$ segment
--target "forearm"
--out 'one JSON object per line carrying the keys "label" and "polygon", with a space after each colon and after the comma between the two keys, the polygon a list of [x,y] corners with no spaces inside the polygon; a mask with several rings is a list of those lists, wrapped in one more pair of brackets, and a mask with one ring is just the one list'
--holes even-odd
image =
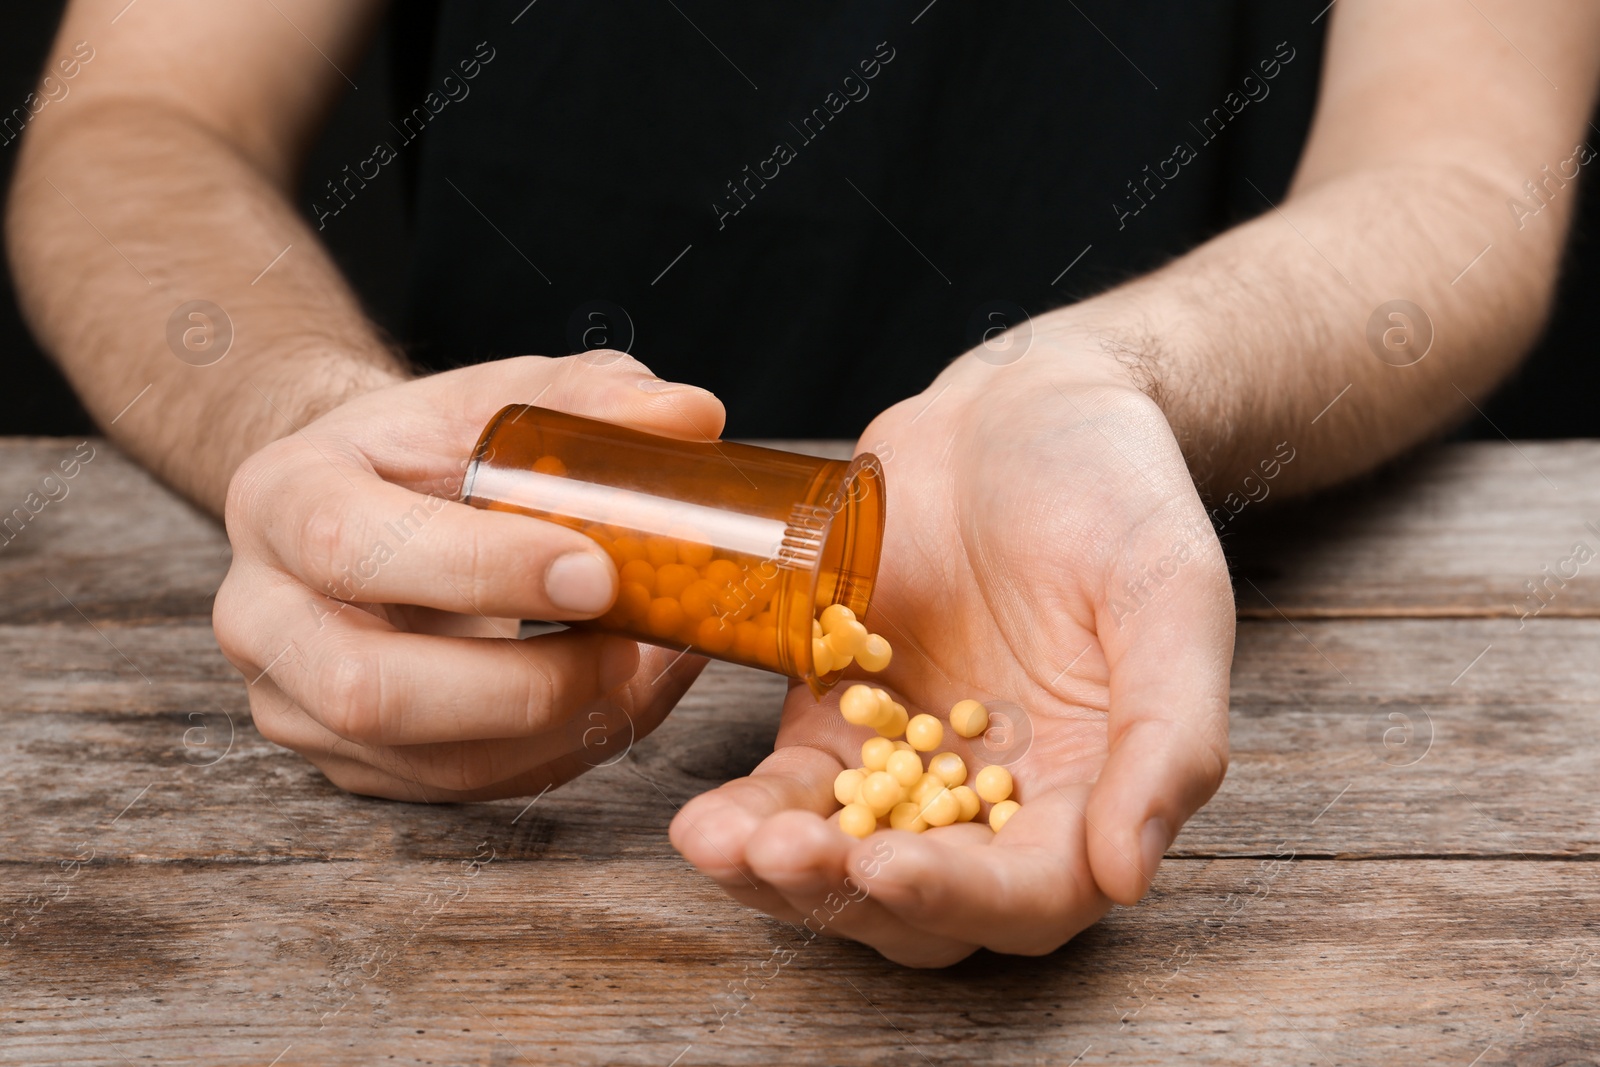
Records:
{"label": "forearm", "polygon": [[[90,105],[30,133],[24,144],[8,209],[8,248],[24,312],[43,346],[56,358],[97,422],[119,445],[180,490],[219,515],[234,467],[252,452],[351,396],[403,378],[404,364],[384,343],[311,229],[297,216],[284,193],[287,175],[270,175],[213,132],[156,102]],[[203,365],[215,353],[175,351],[168,338],[168,321],[180,304],[205,299],[221,307],[232,324],[233,344],[219,362]]]}
{"label": "forearm", "polygon": [[[1287,441],[1297,458],[1283,469],[1275,488],[1292,491],[1316,488],[1364,471],[1457,421],[1517,364],[1539,332],[1550,303],[1573,189],[1552,197],[1548,208],[1520,231],[1506,201],[1520,192],[1520,182],[1459,168],[1418,166],[1347,174],[1289,198],[1169,265],[1129,285],[1060,313],[1070,329],[1088,328],[1163,408],[1201,489],[1217,495],[1233,490]],[[1397,298],[1423,309],[1408,339],[1399,328],[1389,337],[1411,348],[1374,345],[1372,336],[1405,322],[1378,310]]]}
{"label": "forearm", "polygon": [[[1276,490],[1308,490],[1362,472],[1457,421],[1517,364],[1539,333],[1552,299],[1579,168],[1593,157],[1585,141],[1600,68],[1600,7],[1577,0],[1529,6],[1509,0],[1407,0],[1342,0],[1332,12],[1318,110],[1291,190],[1277,205],[1260,196],[1261,213],[1145,278],[1034,321],[1035,345],[1076,366],[1079,375],[1105,375],[1138,385],[1162,407],[1201,491],[1217,496],[1241,490],[1244,479],[1292,447],[1295,459],[1277,471]],[[1393,301],[1407,301],[1420,310],[1391,315]]]}

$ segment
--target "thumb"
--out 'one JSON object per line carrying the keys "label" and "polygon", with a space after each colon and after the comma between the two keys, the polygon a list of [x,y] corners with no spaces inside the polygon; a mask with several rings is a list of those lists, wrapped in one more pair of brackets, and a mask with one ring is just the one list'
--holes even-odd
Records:
{"label": "thumb", "polygon": [[[1087,804],[1089,862],[1096,882],[1106,895],[1124,905],[1135,903],[1147,891],[1161,859],[1185,821],[1213,795],[1223,780],[1228,762],[1228,687],[1234,635],[1234,610],[1226,568],[1214,535],[1204,523],[1174,536],[1191,549],[1174,575],[1139,610],[1116,617],[1102,606],[1096,623],[1110,668],[1109,755]],[[1157,554],[1167,551],[1175,538],[1168,536]]]}
{"label": "thumb", "polygon": [[539,400],[527,402],[683,440],[704,441],[719,439],[725,422],[725,411],[720,401],[708,390],[686,383],[663,380],[630,354],[616,350],[600,349],[545,362],[547,390]]}

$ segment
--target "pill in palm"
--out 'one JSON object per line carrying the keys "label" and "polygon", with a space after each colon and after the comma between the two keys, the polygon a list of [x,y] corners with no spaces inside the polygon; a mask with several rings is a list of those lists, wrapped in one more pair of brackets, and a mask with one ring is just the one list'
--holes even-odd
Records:
{"label": "pill in palm", "polygon": [[934,795],[947,790],[945,783],[934,774],[925,772],[911,788],[909,799],[920,804],[926,804]]}
{"label": "pill in palm", "polygon": [[896,805],[889,814],[890,824],[893,829],[910,831],[919,833],[926,829],[928,824],[922,816],[918,805],[908,801]]}
{"label": "pill in palm", "polygon": [[860,800],[880,816],[887,813],[897,804],[903,801],[903,788],[899,780],[887,771],[870,772],[860,784],[859,793]]}
{"label": "pill in palm", "polygon": [[906,729],[906,739],[911,746],[921,752],[933,751],[943,740],[943,726],[939,720],[930,715],[923,713],[909,719]]}
{"label": "pill in palm", "polygon": [[920,756],[914,751],[896,751],[887,760],[885,769],[901,786],[909,788],[915,785],[925,771]]}
{"label": "pill in palm", "polygon": [[870,771],[881,771],[885,769],[888,759],[896,750],[894,742],[882,736],[872,738],[863,743],[861,750],[861,762]]}
{"label": "pill in palm", "polygon": [[981,799],[992,804],[997,804],[1008,799],[1013,791],[1013,778],[1005,767],[991,764],[978,772],[974,784],[975,791]]}
{"label": "pill in palm", "polygon": [[887,668],[892,658],[892,650],[886,639],[876,634],[869,634],[856,650],[855,657],[857,663],[865,670],[871,672],[878,672]]}
{"label": "pill in palm", "polygon": [[845,806],[840,813],[840,828],[853,837],[864,838],[877,827],[877,816],[865,804],[853,803]]}
{"label": "pill in palm", "polygon": [[880,703],[873,690],[868,686],[857,684],[848,688],[840,699],[840,711],[846,721],[854,725],[867,726],[878,720],[880,713]]}
{"label": "pill in palm", "polygon": [[923,803],[920,813],[923,819],[931,826],[947,826],[956,822],[960,814],[960,804],[951,791],[942,787]]}
{"label": "pill in palm", "polygon": [[962,738],[971,738],[979,736],[987,730],[989,719],[989,712],[983,704],[976,700],[964,699],[953,706],[949,716],[951,727]]}
{"label": "pill in palm", "polygon": [[848,805],[856,802],[858,793],[866,776],[859,769],[850,768],[841,771],[834,780],[834,797],[842,805]]}
{"label": "pill in palm", "polygon": [[994,805],[991,810],[989,818],[989,823],[992,830],[997,834],[1020,808],[1020,804],[1011,800],[1004,800]]}
{"label": "pill in palm", "polygon": [[965,785],[958,785],[950,791],[958,802],[960,810],[959,821],[971,821],[977,816],[981,808],[981,802],[976,793],[969,787]]}
{"label": "pill in palm", "polygon": [[940,752],[929,761],[928,770],[951,788],[964,784],[967,777],[967,770],[964,762],[959,755],[953,752]]}
{"label": "pill in palm", "polygon": [[912,746],[908,743],[900,740],[905,733],[908,725],[908,719],[906,709],[897,703],[892,703],[889,710],[889,717],[875,726],[881,738],[896,740],[897,745],[902,745],[909,750]]}

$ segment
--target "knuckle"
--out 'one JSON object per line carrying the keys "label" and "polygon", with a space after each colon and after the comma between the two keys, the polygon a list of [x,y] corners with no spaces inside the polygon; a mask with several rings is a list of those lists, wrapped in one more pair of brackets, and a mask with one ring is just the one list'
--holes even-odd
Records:
{"label": "knuckle", "polygon": [[325,644],[314,670],[311,685],[315,706],[309,710],[333,732],[349,740],[360,742],[381,742],[385,729],[381,689],[381,662],[377,656],[369,652],[348,648],[343,642],[331,641]]}
{"label": "knuckle", "polygon": [[533,660],[527,664],[523,685],[520,696],[521,706],[518,711],[521,736],[528,736],[548,729],[557,710],[558,683],[554,673],[549,665],[539,660]]}
{"label": "knuckle", "polygon": [[257,732],[268,741],[286,748],[294,749],[290,717],[284,713],[287,707],[274,706],[274,702],[258,698],[253,690],[250,703],[252,722]]}
{"label": "knuckle", "polygon": [[234,563],[219,587],[213,601],[212,622],[215,639],[224,656],[237,668],[243,671],[250,658],[247,636],[249,631],[243,622],[243,609],[246,598],[240,588],[241,581]]}
{"label": "knuckle", "polygon": [[264,446],[244,459],[235,470],[229,481],[224,504],[224,525],[237,550],[242,535],[257,525],[262,511],[262,502],[273,495],[273,485],[280,477],[295,445],[286,439],[279,439]]}
{"label": "knuckle", "polygon": [[295,534],[295,550],[298,565],[303,577],[316,584],[319,589],[338,595],[334,579],[346,554],[346,546],[352,533],[348,510],[340,499],[324,496],[309,503],[299,521]]}

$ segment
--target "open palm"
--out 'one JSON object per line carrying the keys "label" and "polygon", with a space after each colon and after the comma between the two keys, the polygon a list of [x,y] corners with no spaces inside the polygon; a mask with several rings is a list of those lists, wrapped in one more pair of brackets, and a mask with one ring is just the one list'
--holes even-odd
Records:
{"label": "open palm", "polygon": [[774,753],[751,774],[692,800],[671,828],[676,847],[735,897],[776,917],[867,943],[895,961],[922,966],[946,965],[981,947],[1026,955],[1051,951],[1100,917],[1112,903],[1139,900],[1179,826],[1218,788],[1227,764],[1227,683],[1233,636],[1231,594],[1221,553],[1167,423],[1153,403],[1101,364],[1044,358],[996,367],[967,357],[920,395],[889,409],[870,426],[860,445],[884,459],[890,504],[879,583],[866,624],[894,645],[894,662],[875,680],[909,708],[945,719],[955,701],[974,696],[997,713],[990,734],[966,742],[948,729],[942,747],[961,754],[971,773],[990,762],[1009,766],[1022,807],[998,836],[980,821],[914,833],[881,830],[858,842],[838,829],[831,783],[841,767],[860,766],[860,743],[874,734],[839,717],[838,688],[820,705],[803,685],[790,689]]}

